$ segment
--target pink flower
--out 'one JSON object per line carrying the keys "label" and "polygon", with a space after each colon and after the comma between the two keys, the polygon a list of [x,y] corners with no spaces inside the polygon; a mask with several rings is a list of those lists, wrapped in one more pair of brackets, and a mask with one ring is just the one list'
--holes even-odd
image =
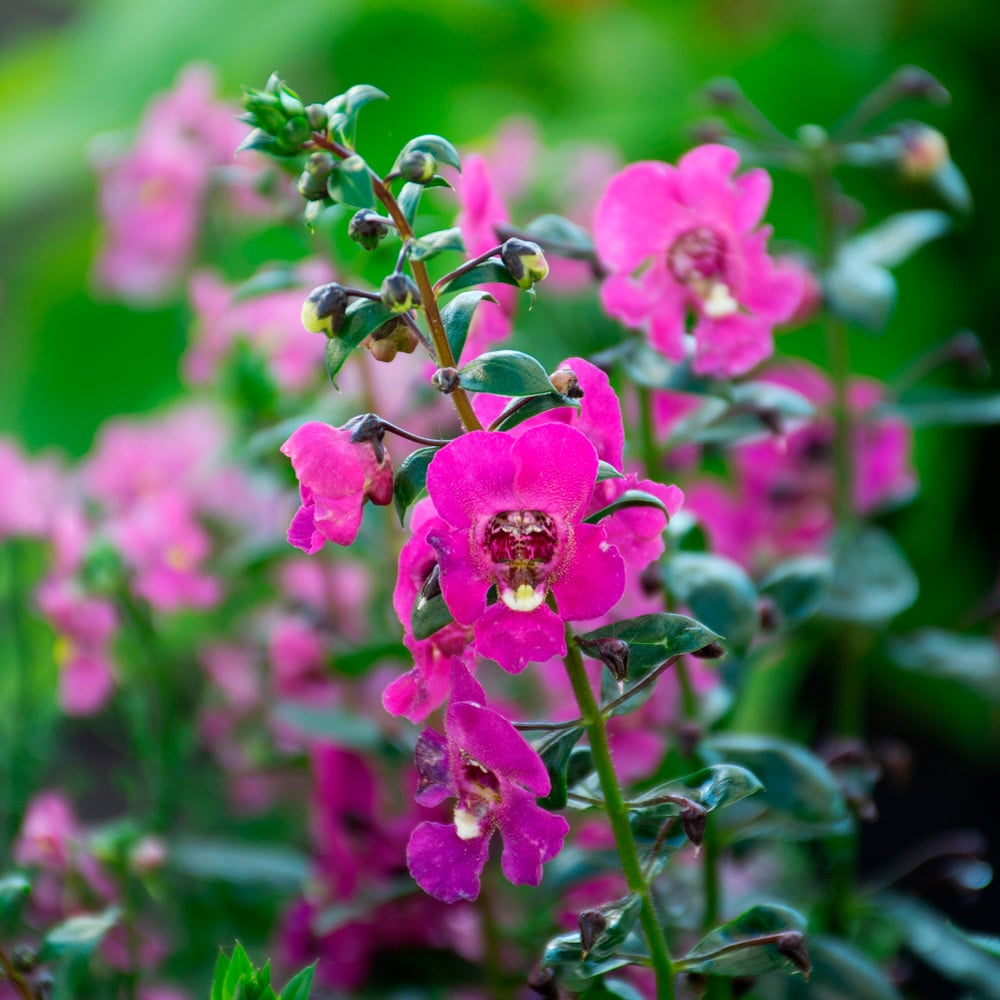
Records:
{"label": "pink flower", "polygon": [[82,834],[71,803],[61,792],[47,791],[38,794],[29,803],[13,853],[14,860],[18,865],[35,866],[62,873],[69,870],[79,847]]}
{"label": "pink flower", "polygon": [[420,782],[416,799],[421,805],[435,806],[451,796],[457,799],[451,824],[425,821],[413,831],[406,854],[411,875],[427,893],[445,902],[476,898],[492,835],[498,831],[503,839],[502,871],[516,885],[539,885],[543,863],[557,856],[569,827],[566,820],[537,806],[534,799],[550,792],[550,778],[540,758],[506,718],[485,707],[485,692],[461,664],[453,665],[452,694],[445,720],[446,736],[425,728],[415,749]]}
{"label": "pink flower", "polygon": [[770,177],[760,168],[731,178],[740,161],[736,151],[719,145],[704,145],[685,154],[676,167],[659,162],[643,162],[631,165],[613,177],[595,211],[595,241],[600,257],[612,272],[602,285],[602,301],[608,313],[631,326],[647,328],[653,345],[674,361],[683,359],[686,314],[694,313],[695,372],[720,378],[745,373],[773,352],[772,328],[790,317],[802,299],[802,276],[791,269],[777,269],[765,250],[770,228],[757,228],[771,194]]}
{"label": "pink flower", "polygon": [[385,505],[391,502],[393,493],[392,467],[387,453],[378,441],[352,442],[352,423],[337,428],[318,422],[309,422],[296,430],[280,449],[291,461],[299,482],[302,503],[289,528],[288,539],[291,544],[310,554],[317,552],[327,540],[342,545],[351,545],[361,525],[363,503],[370,499],[374,504]]}
{"label": "pink flower", "polygon": [[0,440],[0,511],[0,540],[10,536],[43,537],[49,529],[62,493],[64,477],[58,465],[50,459],[32,459],[25,456],[14,441]]}
{"label": "pink flower", "polygon": [[[593,446],[579,430],[552,422],[528,430],[518,437],[508,433],[472,432],[453,440],[436,454],[428,469],[427,488],[440,518],[427,529],[427,540],[438,554],[442,595],[456,622],[475,627],[476,649],[512,672],[520,672],[529,660],[542,662],[565,651],[564,621],[587,619],[603,614],[620,598],[624,588],[624,565],[620,554],[608,544],[604,526],[581,523],[594,491],[598,459]],[[495,584],[499,600],[487,607],[487,592]],[[558,614],[545,603],[550,591],[558,604]]]}

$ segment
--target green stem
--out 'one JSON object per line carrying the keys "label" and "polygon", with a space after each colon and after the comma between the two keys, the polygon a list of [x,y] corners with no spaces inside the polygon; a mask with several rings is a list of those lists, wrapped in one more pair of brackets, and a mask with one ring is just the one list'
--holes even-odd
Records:
{"label": "green stem", "polygon": [[649,886],[644,878],[618,780],[612,761],[605,722],[596,700],[578,648],[567,630],[566,668],[588,735],[594,766],[600,781],[606,810],[610,821],[627,887],[641,899],[640,919],[647,941],[657,985],[657,1000],[671,1000],[674,996],[674,966],[667,949],[655,910]]}
{"label": "green stem", "polygon": [[0,948],[0,969],[4,973],[1,978],[5,978],[13,987],[15,991],[22,1000],[35,1000],[35,994],[28,982],[13,966],[12,962],[2,948]]}
{"label": "green stem", "polygon": [[646,477],[655,481],[659,481],[661,473],[659,452],[657,446],[652,407],[652,398],[650,389],[645,386],[637,386],[640,417],[640,427],[641,457]]}

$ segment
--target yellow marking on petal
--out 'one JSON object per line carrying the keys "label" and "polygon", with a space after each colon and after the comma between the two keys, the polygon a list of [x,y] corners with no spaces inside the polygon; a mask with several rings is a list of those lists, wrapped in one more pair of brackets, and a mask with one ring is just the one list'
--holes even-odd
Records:
{"label": "yellow marking on petal", "polygon": [[714,282],[710,287],[707,295],[703,301],[703,311],[708,318],[715,319],[720,319],[733,314],[738,310],[738,303],[732,298],[728,286],[721,282]]}
{"label": "yellow marking on petal", "polygon": [[515,611],[528,612],[533,611],[545,601],[545,590],[538,591],[528,583],[518,585],[515,591],[506,590],[502,591],[501,598],[507,607]]}

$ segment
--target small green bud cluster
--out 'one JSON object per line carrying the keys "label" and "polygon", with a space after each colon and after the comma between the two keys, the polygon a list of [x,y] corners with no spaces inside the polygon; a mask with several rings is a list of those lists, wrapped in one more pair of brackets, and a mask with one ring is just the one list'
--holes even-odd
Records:
{"label": "small green bud cluster", "polygon": [[241,147],[255,149],[280,156],[291,156],[300,152],[304,144],[311,139],[314,128],[325,125],[325,109],[320,105],[305,106],[299,96],[281,80],[277,74],[272,74],[263,90],[246,90],[243,99],[244,113],[239,119],[254,127],[254,131]]}

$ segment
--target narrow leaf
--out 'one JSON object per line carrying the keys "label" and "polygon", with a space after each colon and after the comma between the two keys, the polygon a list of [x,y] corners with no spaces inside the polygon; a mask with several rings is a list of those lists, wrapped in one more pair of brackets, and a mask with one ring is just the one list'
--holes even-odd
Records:
{"label": "narrow leaf", "polygon": [[461,232],[457,227],[451,228],[430,233],[415,239],[410,259],[426,261],[445,251],[465,251],[465,247]]}
{"label": "narrow leaf", "polygon": [[412,227],[416,216],[422,194],[424,189],[424,185],[412,182],[407,182],[403,186],[398,197],[398,203],[403,214]]}
{"label": "narrow leaf", "polygon": [[445,305],[440,312],[448,342],[454,358],[460,359],[464,349],[468,332],[477,307],[484,300],[496,305],[496,299],[487,292],[480,290],[462,292]]}
{"label": "narrow leaf", "polygon": [[900,416],[913,427],[944,426],[980,426],[1000,424],[1000,393],[992,392],[969,393],[949,392],[940,392],[933,395],[895,404],[888,412]]}
{"label": "narrow leaf", "polygon": [[46,962],[63,955],[85,953],[96,947],[110,929],[117,923],[120,914],[117,907],[112,907],[99,914],[85,914],[72,917],[55,926],[45,935],[39,953],[39,962]]}
{"label": "narrow leaf", "polygon": [[517,283],[503,264],[496,261],[489,260],[459,275],[442,288],[442,294],[449,294],[460,290],[477,286],[483,284],[503,283],[517,287]]}
{"label": "narrow leaf", "polygon": [[311,988],[316,962],[314,962],[300,971],[290,979],[280,993],[280,1000],[308,1000]]}

